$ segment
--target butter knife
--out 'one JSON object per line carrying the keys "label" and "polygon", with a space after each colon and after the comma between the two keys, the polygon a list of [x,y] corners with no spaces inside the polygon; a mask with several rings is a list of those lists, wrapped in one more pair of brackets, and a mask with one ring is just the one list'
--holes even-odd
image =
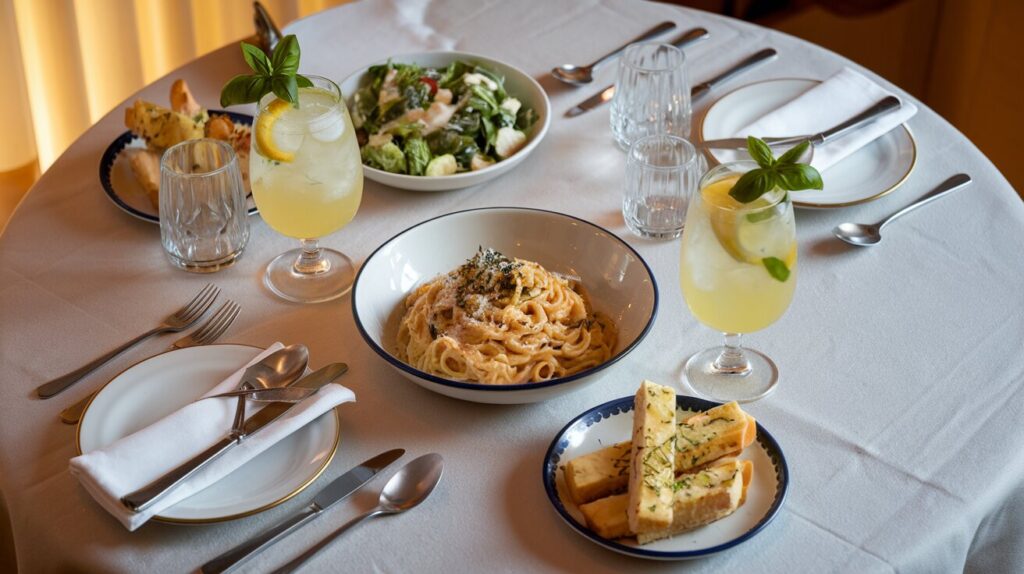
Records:
{"label": "butter knife", "polygon": [[[297,404],[291,403],[272,403],[254,415],[246,419],[241,431],[237,433],[233,432],[212,446],[151,483],[136,491],[126,495],[120,500],[130,509],[137,512],[143,511],[164,495],[172,490],[201,468],[250,436],[276,420]],[[296,382],[291,386],[318,389],[332,382],[345,373],[349,367],[343,363],[335,363],[320,369]]]}
{"label": "butter knife", "polygon": [[[615,86],[614,84],[607,87],[576,106],[566,111],[565,117],[575,117],[604,104],[608,102],[613,98],[615,91]],[[708,38],[709,34],[707,30],[703,28],[695,28],[685,32],[675,40],[671,44],[678,48],[683,48],[698,41]]]}
{"label": "butter knife", "polygon": [[301,527],[318,516],[329,507],[343,500],[363,486],[378,473],[406,453],[404,449],[393,449],[368,460],[337,478],[315,495],[311,503],[300,512],[236,547],[205,563],[199,570],[204,574],[216,574],[227,572]]}
{"label": "butter knife", "polygon": [[[846,135],[866,124],[901,107],[901,101],[896,96],[887,96],[862,112],[822,132],[816,134],[779,137],[767,137],[759,138],[771,147],[778,147],[792,146],[808,140],[815,146],[822,145]],[[747,138],[723,138],[703,141],[697,146],[710,149],[724,149],[747,150]]]}
{"label": "butter knife", "polygon": [[[761,63],[773,58],[778,54],[774,48],[766,48],[743,60],[717,76],[707,81],[695,86],[691,89],[691,101],[695,101],[704,96],[714,88]],[[615,86],[613,85],[565,112],[566,117],[575,117],[604,104],[611,100],[614,95]]]}

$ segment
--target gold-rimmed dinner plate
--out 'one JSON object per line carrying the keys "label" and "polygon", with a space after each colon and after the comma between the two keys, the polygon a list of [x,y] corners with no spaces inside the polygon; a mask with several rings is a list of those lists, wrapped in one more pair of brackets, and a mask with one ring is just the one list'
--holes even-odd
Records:
{"label": "gold-rimmed dinner plate", "polygon": [[[130,367],[106,384],[87,407],[78,425],[76,446],[79,453],[91,452],[139,430],[193,401],[253,358],[261,349],[247,345],[217,344],[170,351],[144,360]],[[258,513],[282,503],[302,491],[324,471],[335,454],[340,438],[340,427],[336,410],[332,410],[276,444],[214,484],[162,512],[155,520],[178,523],[207,523],[229,520]]]}
{"label": "gold-rimmed dinner plate", "polygon": [[[909,128],[902,124],[823,172],[824,189],[792,192],[794,206],[809,208],[835,208],[859,204],[877,199],[897,189],[910,175],[915,165],[917,156],[916,143]],[[710,106],[702,120],[699,130],[700,139],[707,140],[735,137],[740,129],[819,84],[819,80],[805,79],[779,79],[754,83],[739,88],[725,95]],[[721,158],[721,150],[710,150],[715,159]],[[770,134],[774,136],[785,136],[794,134]]]}

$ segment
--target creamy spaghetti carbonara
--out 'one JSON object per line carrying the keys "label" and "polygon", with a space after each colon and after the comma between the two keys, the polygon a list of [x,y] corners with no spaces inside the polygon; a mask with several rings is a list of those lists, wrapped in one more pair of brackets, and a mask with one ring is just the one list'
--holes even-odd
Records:
{"label": "creamy spaghetti carbonara", "polygon": [[570,375],[601,364],[610,358],[615,347],[617,332],[615,326],[607,316],[593,312],[582,290],[565,279],[548,272],[536,262],[508,258],[494,250],[481,248],[474,257],[458,268],[415,289],[407,298],[397,337],[399,359],[422,371],[453,380],[495,384],[513,384],[542,381]]}

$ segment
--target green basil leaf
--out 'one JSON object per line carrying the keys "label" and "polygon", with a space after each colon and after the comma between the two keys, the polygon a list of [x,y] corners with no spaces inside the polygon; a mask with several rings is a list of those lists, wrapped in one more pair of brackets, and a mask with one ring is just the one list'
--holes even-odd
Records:
{"label": "green basil leaf", "polygon": [[757,162],[760,167],[765,168],[770,168],[775,162],[772,152],[768,145],[760,139],[752,136],[748,136],[747,141],[748,154]]}
{"label": "green basil leaf", "polygon": [[272,74],[271,63],[264,52],[258,47],[242,41],[241,46],[244,59],[253,71],[260,75],[267,76]]}
{"label": "green basil leaf", "polygon": [[220,100],[221,107],[228,107],[234,105],[258,102],[260,98],[271,90],[268,78],[262,76],[244,75],[239,75],[230,80],[222,89]]}
{"label": "green basil leaf", "polygon": [[805,140],[796,146],[788,150],[780,157],[776,160],[775,164],[776,166],[783,165],[794,165],[797,161],[805,152],[810,145],[809,140]]}
{"label": "green basil leaf", "polygon": [[296,75],[297,84],[299,88],[306,88],[313,87],[313,82],[306,77],[301,75]]}
{"label": "green basil leaf", "polygon": [[794,191],[810,189],[821,190],[823,187],[823,183],[820,173],[814,168],[809,165],[803,164],[792,164],[788,165],[777,166],[774,168],[775,174],[781,187],[790,191]]}
{"label": "green basil leaf", "polygon": [[298,41],[294,34],[289,34],[280,40],[274,49],[271,58],[271,62],[274,75],[289,75],[294,76],[297,72],[299,66],[300,56],[300,50]]}
{"label": "green basil leaf", "polygon": [[775,257],[767,257],[762,259],[762,263],[770,275],[777,280],[781,282],[787,281],[791,273],[786,264],[782,260]]}
{"label": "green basil leaf", "polygon": [[775,186],[775,180],[774,173],[769,169],[754,169],[742,175],[728,194],[741,203],[750,203]]}
{"label": "green basil leaf", "polygon": [[760,210],[749,213],[747,213],[745,217],[748,222],[755,223],[770,219],[777,214],[775,207],[770,208],[764,208]]}
{"label": "green basil leaf", "polygon": [[295,75],[275,75],[270,78],[270,85],[273,92],[278,98],[285,100],[293,104],[298,104],[298,87]]}

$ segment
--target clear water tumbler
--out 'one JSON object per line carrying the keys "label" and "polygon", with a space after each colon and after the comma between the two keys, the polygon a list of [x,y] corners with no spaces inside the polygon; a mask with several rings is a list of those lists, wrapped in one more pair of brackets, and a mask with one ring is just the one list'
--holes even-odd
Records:
{"label": "clear water tumbler", "polygon": [[619,62],[615,93],[612,101],[610,114],[611,128],[617,144],[624,150],[628,150],[633,141],[644,136],[658,134],[668,134],[689,138],[691,127],[691,108],[690,87],[683,51],[669,44],[648,42],[629,45]]}
{"label": "clear water tumbler", "polygon": [[162,244],[172,264],[186,271],[204,273],[217,271],[232,264],[241,255],[249,237],[249,227],[247,217],[246,192],[242,179],[237,157],[231,146],[224,142],[210,139],[200,139],[181,142],[165,151],[161,160],[161,178],[159,194],[159,212]]}
{"label": "clear water tumbler", "polygon": [[641,137],[634,141],[627,155],[624,197],[622,207],[624,220],[631,231],[643,237],[662,239],[678,238],[683,230],[690,196],[696,190],[701,177],[707,168],[706,162],[690,142],[680,137],[666,134]]}

